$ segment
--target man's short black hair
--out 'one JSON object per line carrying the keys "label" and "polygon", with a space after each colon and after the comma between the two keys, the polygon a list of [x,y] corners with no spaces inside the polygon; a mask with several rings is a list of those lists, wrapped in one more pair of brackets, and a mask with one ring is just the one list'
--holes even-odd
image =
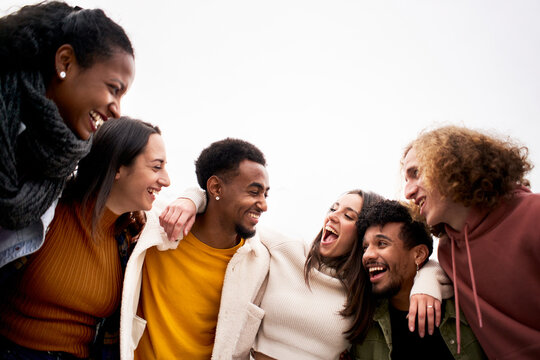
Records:
{"label": "man's short black hair", "polygon": [[249,160],[260,164],[266,167],[266,161],[262,152],[254,145],[244,140],[231,138],[227,138],[213,143],[202,151],[195,163],[197,179],[199,184],[202,189],[207,190],[207,182],[210,177],[214,175],[222,177],[226,181],[231,177],[236,176],[240,163],[245,160]]}
{"label": "man's short black hair", "polygon": [[389,223],[401,223],[401,229],[399,235],[404,244],[405,248],[410,249],[415,246],[423,244],[427,246],[429,253],[428,258],[432,254],[433,248],[433,240],[430,234],[428,226],[425,222],[413,219],[409,210],[406,206],[399,202],[394,200],[384,200],[367,207],[363,210],[358,219],[356,224],[358,233],[358,239],[363,239],[367,229],[372,226],[383,226]]}

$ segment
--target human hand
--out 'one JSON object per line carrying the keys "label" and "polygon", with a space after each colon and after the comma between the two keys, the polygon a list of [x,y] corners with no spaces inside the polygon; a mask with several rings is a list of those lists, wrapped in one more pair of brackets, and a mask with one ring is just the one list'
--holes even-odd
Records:
{"label": "human hand", "polygon": [[441,319],[441,302],[431,296],[424,294],[416,294],[411,296],[408,318],[410,332],[414,332],[416,316],[418,316],[418,332],[421,338],[423,338],[425,334],[426,316],[427,318],[428,333],[432,335],[434,331],[434,326],[439,326]]}
{"label": "human hand", "polygon": [[181,235],[186,236],[189,232],[195,221],[196,215],[196,207],[194,202],[187,198],[178,198],[172,202],[164,209],[159,218],[160,225],[164,228],[169,240],[177,242]]}

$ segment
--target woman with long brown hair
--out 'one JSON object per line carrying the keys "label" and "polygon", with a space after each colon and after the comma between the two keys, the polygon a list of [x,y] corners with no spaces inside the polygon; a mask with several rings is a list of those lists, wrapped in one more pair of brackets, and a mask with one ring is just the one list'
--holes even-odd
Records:
{"label": "woman with long brown hair", "polygon": [[14,355],[34,359],[57,359],[88,358],[99,324],[117,310],[120,303],[123,275],[131,239],[139,233],[144,222],[143,210],[149,210],[162,187],[169,185],[169,178],[165,168],[166,158],[165,149],[159,128],[141,121],[123,117],[105,123],[96,133],[90,153],[80,161],[76,175],[69,180],[47,233],[45,243],[9,280],[0,297],[0,359],[12,359]]}

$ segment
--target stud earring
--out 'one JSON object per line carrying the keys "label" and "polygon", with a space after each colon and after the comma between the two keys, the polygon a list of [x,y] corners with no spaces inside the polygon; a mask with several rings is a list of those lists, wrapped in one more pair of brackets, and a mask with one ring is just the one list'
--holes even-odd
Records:
{"label": "stud earring", "polygon": [[218,201],[221,199],[219,198],[221,197],[217,196],[214,198]]}
{"label": "stud earring", "polygon": [[66,72],[64,71],[60,71],[59,76],[61,79],[65,79],[66,77]]}

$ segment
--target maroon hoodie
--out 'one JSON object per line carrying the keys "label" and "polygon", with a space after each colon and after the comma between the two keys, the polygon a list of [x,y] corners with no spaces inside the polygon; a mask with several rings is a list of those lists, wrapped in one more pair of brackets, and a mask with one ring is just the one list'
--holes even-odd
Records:
{"label": "maroon hoodie", "polygon": [[510,199],[504,201],[491,211],[471,210],[462,232],[457,232],[446,225],[447,236],[442,236],[438,249],[438,257],[442,267],[454,283],[456,306],[462,310],[479,342],[490,359],[540,359],[540,194],[534,194],[526,187],[520,187],[515,190]]}

